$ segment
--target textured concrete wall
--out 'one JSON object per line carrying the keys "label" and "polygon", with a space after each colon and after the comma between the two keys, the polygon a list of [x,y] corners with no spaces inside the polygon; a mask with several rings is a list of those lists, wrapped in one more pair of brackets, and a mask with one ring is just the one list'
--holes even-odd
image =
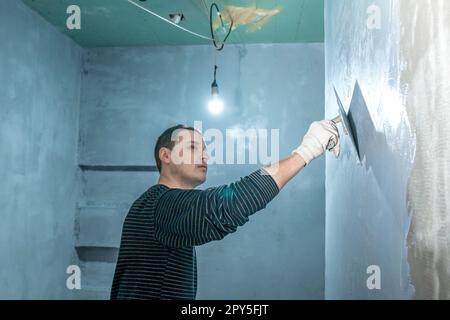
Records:
{"label": "textured concrete wall", "polygon": [[[409,225],[407,206],[407,184],[414,153],[414,142],[404,104],[400,78],[401,74],[400,53],[400,26],[398,1],[382,0],[378,1],[368,0],[355,1],[351,0],[334,1],[330,0],[325,3],[326,116],[333,117],[339,112],[333,87],[340,93],[345,109],[350,111],[354,120],[358,145],[362,163],[358,164],[356,153],[352,150],[348,137],[343,137],[343,153],[340,159],[327,158],[326,171],[326,251],[325,278],[327,299],[398,299],[411,297],[412,291],[409,282],[406,237]],[[366,273],[370,265],[379,266],[381,273],[381,289],[369,290],[366,282],[370,275]],[[381,20],[378,29],[367,28],[372,25],[373,11],[367,9],[373,4],[377,5]]]}
{"label": "textured concrete wall", "polygon": [[[154,164],[152,152],[156,138],[165,128],[178,123],[193,125],[196,120],[202,121],[203,130],[216,127],[224,133],[226,128],[257,128],[280,129],[280,154],[286,156],[297,146],[312,121],[323,119],[324,85],[323,44],[267,45],[228,46],[218,56],[218,84],[226,106],[223,115],[213,117],[207,110],[214,61],[211,46],[179,47],[94,49],[85,52],[80,137],[80,163],[84,165],[121,165],[130,166]],[[252,217],[250,222],[234,234],[219,242],[214,242],[197,248],[199,272],[199,289],[197,297],[201,299],[244,298],[324,298],[324,159],[315,162],[299,176],[262,212]],[[102,241],[107,238],[100,234],[97,240],[87,240],[83,232],[93,233],[82,228],[83,221],[96,220],[103,215],[119,221],[123,219],[131,202],[141,193],[156,182],[158,177],[157,173],[85,171],[83,175],[83,195],[80,200],[79,246],[84,242],[113,254],[117,248],[116,241]],[[256,165],[212,165],[209,170],[207,183],[203,187],[232,182],[256,169]],[[99,291],[111,284],[94,277],[91,289]],[[105,267],[103,260],[98,263],[97,268]],[[107,234],[116,228],[109,225]],[[95,293],[93,297],[107,297]]]}
{"label": "textured concrete wall", "polygon": [[73,231],[77,185],[77,146],[81,76],[81,49],[21,2],[13,0],[2,0],[0,4],[0,38],[2,42],[0,50],[0,179],[1,183],[0,204],[0,299],[60,299],[73,297],[66,287],[66,267],[76,261],[73,245]]}

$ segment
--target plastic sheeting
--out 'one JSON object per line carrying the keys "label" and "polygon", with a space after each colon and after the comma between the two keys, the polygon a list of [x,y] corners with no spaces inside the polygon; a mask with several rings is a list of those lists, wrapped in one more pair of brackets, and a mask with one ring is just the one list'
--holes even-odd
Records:
{"label": "plastic sheeting", "polygon": [[[278,6],[273,9],[265,9],[257,8],[255,4],[254,6],[245,7],[231,6],[225,6],[221,13],[222,18],[223,22],[229,25],[233,22],[232,30],[236,29],[239,25],[248,25],[248,31],[253,32],[260,29],[272,19],[276,15],[281,12],[282,8],[281,6]],[[216,18],[213,24],[213,27],[216,31],[221,25],[220,18]]]}

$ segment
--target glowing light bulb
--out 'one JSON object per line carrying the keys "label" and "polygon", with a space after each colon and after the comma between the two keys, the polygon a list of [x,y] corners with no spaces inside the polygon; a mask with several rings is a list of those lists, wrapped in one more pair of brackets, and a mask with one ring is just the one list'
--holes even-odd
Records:
{"label": "glowing light bulb", "polygon": [[224,105],[223,106],[223,101],[220,99],[219,94],[218,86],[215,80],[213,81],[211,88],[211,98],[208,104],[208,108],[211,113],[214,114],[219,114],[223,111]]}
{"label": "glowing light bulb", "polygon": [[208,108],[211,113],[214,114],[219,114],[223,111],[224,107],[223,102],[219,97],[218,95],[213,95],[211,98],[211,99],[208,104]]}

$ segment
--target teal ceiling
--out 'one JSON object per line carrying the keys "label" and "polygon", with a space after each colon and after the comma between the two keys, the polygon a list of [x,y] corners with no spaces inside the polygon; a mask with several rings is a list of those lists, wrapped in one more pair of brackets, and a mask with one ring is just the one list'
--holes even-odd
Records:
{"label": "teal ceiling", "polygon": [[[84,47],[128,46],[183,45],[209,44],[209,41],[191,35],[157,18],[124,0],[21,0],[62,31]],[[225,5],[246,6],[256,5],[260,9],[272,9],[278,6],[282,6],[282,11],[274,17],[261,29],[254,32],[248,32],[246,26],[240,26],[231,33],[227,43],[283,43],[306,42],[323,42],[324,35],[323,18],[324,0],[217,0],[216,2],[221,10]],[[202,0],[148,0],[144,2],[133,0],[137,3],[164,17],[168,17],[169,13],[184,13],[185,19],[180,25],[195,32],[210,37],[208,15]],[[78,5],[81,9],[81,30],[69,30],[66,26],[66,20],[69,15],[65,11],[69,5]],[[208,6],[213,2],[209,0],[203,0]]]}

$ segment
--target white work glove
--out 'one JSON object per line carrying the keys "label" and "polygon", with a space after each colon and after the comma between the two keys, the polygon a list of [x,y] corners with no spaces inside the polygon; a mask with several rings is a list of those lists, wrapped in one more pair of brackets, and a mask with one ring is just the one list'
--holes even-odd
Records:
{"label": "white work glove", "polygon": [[332,151],[337,158],[340,153],[340,144],[338,128],[334,122],[327,120],[312,123],[300,146],[292,152],[300,155],[305,161],[307,165],[313,160],[322,155],[327,150]]}

